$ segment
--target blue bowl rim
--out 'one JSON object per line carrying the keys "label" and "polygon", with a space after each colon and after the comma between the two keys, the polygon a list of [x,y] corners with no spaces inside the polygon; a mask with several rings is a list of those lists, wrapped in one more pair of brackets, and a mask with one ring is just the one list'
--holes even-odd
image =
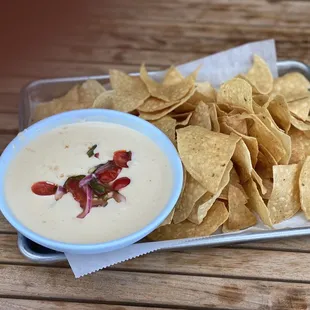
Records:
{"label": "blue bowl rim", "polygon": [[[167,157],[169,162],[173,162],[177,174],[173,175],[173,188],[169,200],[166,205],[157,217],[147,225],[141,229],[127,236],[109,241],[105,242],[84,244],[67,243],[54,240],[44,237],[34,232],[29,228],[23,225],[14,215],[6,201],[5,196],[1,194],[0,201],[0,209],[5,218],[22,234],[26,237],[39,244],[55,250],[69,253],[86,254],[92,254],[112,251],[129,245],[139,241],[159,226],[167,217],[177,202],[183,187],[183,167],[180,158],[176,149],[168,137],[154,125],[145,120],[130,114],[113,110],[99,109],[80,109],[57,114],[44,119],[26,128],[25,133],[30,136],[32,132],[39,131],[42,126],[54,123],[69,116],[75,117],[77,121],[66,124],[78,123],[78,120],[91,121],[85,118],[100,114],[103,116],[117,116],[135,122],[139,122],[154,132],[162,140],[164,144],[170,148],[169,152],[173,156],[168,156],[168,152],[159,146]],[[0,158],[0,184],[2,192],[4,193],[4,181],[8,166],[3,166],[3,160],[8,158],[7,162],[10,163],[14,156],[10,159],[12,153],[13,145],[18,143],[18,135],[7,145]],[[45,131],[62,126],[58,124]],[[149,136],[142,132],[142,135]],[[158,145],[153,139],[152,141]],[[32,140],[31,137],[28,142]]]}

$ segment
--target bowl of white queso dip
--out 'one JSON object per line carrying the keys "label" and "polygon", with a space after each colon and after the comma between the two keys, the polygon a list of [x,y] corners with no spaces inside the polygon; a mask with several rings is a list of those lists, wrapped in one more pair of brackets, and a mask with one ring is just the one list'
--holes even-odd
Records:
{"label": "bowl of white queso dip", "polygon": [[50,117],[31,126],[22,132],[7,146],[0,158],[0,207],[3,214],[12,225],[21,233],[37,243],[52,249],[69,253],[91,254],[114,250],[131,244],[143,238],[161,224],[170,213],[177,201],[182,188],[183,178],[182,164],[174,146],[162,132],[151,124],[135,116],[111,110],[92,109],[67,112]]}

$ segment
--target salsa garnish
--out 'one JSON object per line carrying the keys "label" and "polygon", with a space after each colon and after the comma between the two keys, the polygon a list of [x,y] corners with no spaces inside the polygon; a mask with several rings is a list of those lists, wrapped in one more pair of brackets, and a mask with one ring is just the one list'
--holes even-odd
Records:
{"label": "salsa garnish", "polygon": [[[104,207],[108,204],[108,200],[112,198],[118,203],[126,201],[126,197],[118,191],[129,185],[132,181],[127,177],[122,177],[117,179],[123,168],[128,168],[127,162],[131,160],[132,155],[132,151],[121,150],[114,152],[113,160],[110,160],[105,163],[97,165],[89,169],[88,175],[78,175],[69,177],[65,182],[63,186],[54,184],[55,183],[41,181],[33,184],[31,188],[34,193],[41,196],[54,195],[56,201],[62,198],[67,192],[71,193],[73,197],[80,205],[82,212],[76,217],[80,218],[84,218],[90,211],[92,207]],[[94,154],[94,151],[98,144],[94,144],[86,154],[90,157],[94,156],[99,157],[99,153]]]}

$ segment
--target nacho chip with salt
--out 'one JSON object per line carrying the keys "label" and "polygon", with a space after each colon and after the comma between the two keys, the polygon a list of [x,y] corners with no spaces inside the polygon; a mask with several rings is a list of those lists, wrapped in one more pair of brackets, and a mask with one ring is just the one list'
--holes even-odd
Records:
{"label": "nacho chip with salt", "polygon": [[117,70],[110,70],[110,80],[113,90],[115,90],[115,95],[113,107],[116,110],[124,112],[130,112],[136,109],[143,104],[150,95],[145,85],[142,80],[138,77],[134,77],[127,74],[121,71]]}
{"label": "nacho chip with salt", "polygon": [[189,126],[177,130],[177,144],[180,156],[187,171],[208,191],[213,194],[217,192],[225,170],[234,152],[236,144],[239,138],[223,134],[210,131],[202,127],[196,126]]}
{"label": "nacho chip with salt", "polygon": [[183,75],[179,72],[175,66],[171,66],[167,71],[164,77],[162,84],[165,85],[169,86],[170,85],[176,84],[184,80],[184,79]]}
{"label": "nacho chip with salt", "polygon": [[271,217],[273,224],[279,223],[290,218],[298,212],[301,206],[300,202],[299,191],[299,183],[300,165],[296,164],[290,165],[281,165],[273,166],[273,178],[274,184],[270,199],[269,200],[267,206],[270,212]]}
{"label": "nacho chip with salt", "polygon": [[201,100],[202,101],[206,103],[212,102],[216,102],[216,92],[215,90],[209,82],[203,82],[199,83],[200,82],[196,83],[196,90],[192,97],[189,100],[190,103],[198,104]]}
{"label": "nacho chip with salt", "polygon": [[231,184],[240,188],[239,186],[243,187],[240,184],[240,179],[238,174],[235,168],[236,167],[232,167],[231,171],[230,172],[230,177],[229,182],[224,188],[221,193],[219,197],[219,199],[228,200],[228,189],[230,184]]}
{"label": "nacho chip with salt", "polygon": [[292,152],[289,164],[297,163],[303,160],[308,156],[310,155],[310,139],[306,136],[304,132],[292,127],[289,132],[292,144]]}
{"label": "nacho chip with salt", "polygon": [[223,202],[216,201],[212,207],[209,211],[203,222],[199,225],[194,224],[188,221],[177,224],[166,225],[158,228],[150,234],[148,235],[148,239],[156,241],[178,239],[208,236],[215,232],[227,219],[229,214]]}
{"label": "nacho chip with salt", "polygon": [[240,189],[230,184],[228,192],[228,198],[229,216],[227,220],[223,225],[222,230],[224,232],[229,232],[241,230],[255,225],[257,221],[255,215],[247,208],[245,204],[247,203],[247,198]]}
{"label": "nacho chip with salt", "polygon": [[94,101],[98,96],[104,92],[105,92],[105,89],[98,81],[94,80],[88,80],[85,82],[81,84],[83,85],[80,86],[78,91],[79,95],[79,104],[83,107],[88,108],[92,106]]}
{"label": "nacho chip with salt", "polygon": [[252,66],[246,75],[240,75],[243,77],[250,83],[253,89],[253,93],[262,94],[267,94],[271,92],[273,87],[273,77],[271,72],[267,64],[262,58],[257,55],[254,55],[253,60],[253,64]]}
{"label": "nacho chip with salt", "polygon": [[310,111],[310,96],[308,96],[308,97],[289,102],[288,105],[288,107],[291,113],[297,118],[303,121],[306,121],[308,118]]}
{"label": "nacho chip with salt", "polygon": [[174,116],[173,118],[177,120],[176,126],[178,127],[187,126],[189,123],[192,116],[193,112],[189,112],[191,113],[187,113],[186,117],[182,120],[178,120],[178,119],[179,118]]}
{"label": "nacho chip with salt", "polygon": [[245,143],[241,138],[237,143],[236,146],[234,153],[232,157],[232,161],[236,164],[239,175],[241,182],[245,182],[249,179],[251,178],[252,168],[251,156],[249,151]]}
{"label": "nacho chip with salt", "polygon": [[301,208],[303,211],[307,219],[310,220],[310,156],[307,156],[307,157],[304,162],[300,172],[299,183],[300,198],[301,204]]}
{"label": "nacho chip with salt", "polygon": [[113,109],[113,103],[115,91],[114,90],[110,90],[102,93],[95,99],[93,104],[93,108],[112,109]]}
{"label": "nacho chip with salt", "polygon": [[209,105],[209,110],[210,116],[212,127],[212,131],[216,132],[220,132],[220,127],[217,114],[216,104],[214,103],[207,103],[208,107]]}
{"label": "nacho chip with salt", "polygon": [[152,123],[158,128],[164,133],[165,133],[168,138],[170,139],[173,144],[176,144],[175,133],[176,133],[175,128],[176,130],[176,120],[168,116],[166,116]]}
{"label": "nacho chip with salt", "polygon": [[182,222],[187,219],[191,212],[194,207],[195,203],[206,193],[206,189],[201,186],[199,182],[197,182],[188,172],[187,174],[186,181],[184,190],[175,208],[175,214],[174,212],[173,222],[176,224]]}
{"label": "nacho chip with salt", "polygon": [[310,122],[306,121],[306,122],[303,121],[298,119],[292,115],[291,116],[291,124],[296,128],[302,131],[310,131]]}
{"label": "nacho chip with salt", "polygon": [[197,201],[188,218],[188,220],[195,224],[199,225],[207,215],[210,209],[213,205],[216,200],[220,195],[223,190],[228,183],[230,178],[230,172],[233,166],[232,162],[230,161],[227,166],[217,192],[214,194],[207,192]]}
{"label": "nacho chip with salt", "polygon": [[196,107],[194,112],[193,113],[189,123],[191,124],[189,125],[194,125],[203,127],[209,130],[213,129],[212,128],[210,114],[208,105],[201,101]]}
{"label": "nacho chip with salt", "polygon": [[257,213],[265,225],[272,227],[272,223],[270,215],[270,212],[262,198],[257,188],[257,186],[255,182],[251,179],[250,179],[243,185],[246,193],[249,198],[249,199],[246,205],[249,209]]}
{"label": "nacho chip with salt", "polygon": [[252,103],[252,88],[250,84],[246,81],[240,78],[235,78],[221,85],[217,95],[217,100],[218,104],[228,105],[229,107],[234,108],[239,107],[251,113],[253,112]]}
{"label": "nacho chip with salt", "polygon": [[172,210],[164,221],[165,222],[162,222],[160,226],[163,226],[171,224],[172,222],[175,211],[175,208],[172,209],[174,210]]}
{"label": "nacho chip with salt", "polygon": [[308,90],[310,87],[310,83],[305,76],[300,73],[296,72],[291,72],[293,73],[288,73],[283,76],[276,79],[274,81],[273,93],[278,93],[284,96],[288,102],[304,98],[309,96],[309,92]]}

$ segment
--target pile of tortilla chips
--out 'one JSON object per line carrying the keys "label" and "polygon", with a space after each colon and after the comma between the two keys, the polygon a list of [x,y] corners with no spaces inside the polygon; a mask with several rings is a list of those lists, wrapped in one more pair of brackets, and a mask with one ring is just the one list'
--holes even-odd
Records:
{"label": "pile of tortilla chips", "polygon": [[112,90],[105,90],[97,81],[88,81],[71,89],[65,96],[39,105],[34,114],[34,121],[62,111],[88,107],[113,109],[134,114],[152,123],[165,133],[176,147],[184,166],[184,186],[177,205],[162,225],[148,236],[152,240],[161,240],[205,236],[209,235],[221,228],[224,233],[245,229],[256,224],[258,219],[270,227],[292,217],[301,209],[310,220],[310,155],[310,116],[310,83],[302,74],[295,72],[287,74],[274,80],[270,71],[264,60],[255,55],[253,59],[253,65],[247,74],[241,74],[222,84],[218,90],[214,89],[208,81],[196,83],[196,78],[199,68],[186,78],[173,66],[168,69],[162,82],[154,81],[142,64],[139,76],[131,76],[116,70],[110,70],[110,79]]}

